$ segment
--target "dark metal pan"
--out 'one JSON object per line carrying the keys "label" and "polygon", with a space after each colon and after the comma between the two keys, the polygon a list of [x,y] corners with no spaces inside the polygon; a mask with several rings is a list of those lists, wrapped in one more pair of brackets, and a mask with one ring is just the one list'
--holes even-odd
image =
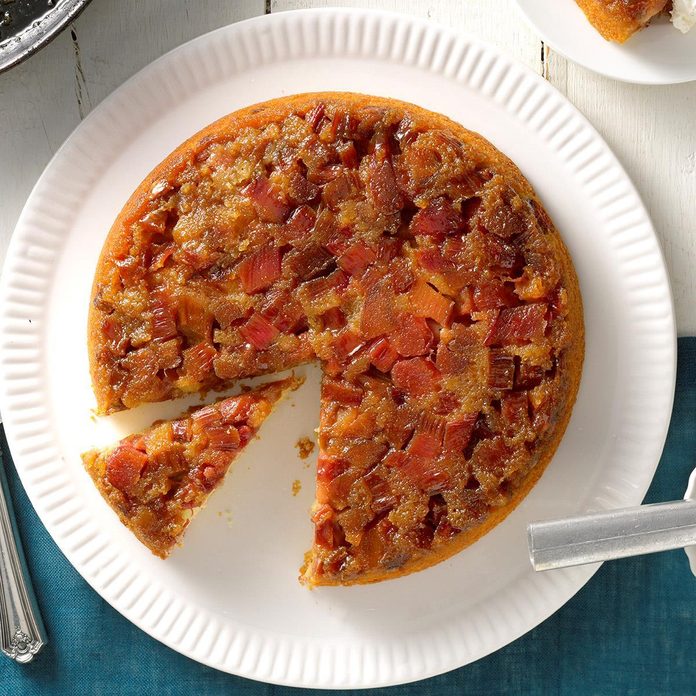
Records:
{"label": "dark metal pan", "polygon": [[50,41],[64,28],[76,18],[90,0],[0,0],[0,72],[8,69],[21,62]]}

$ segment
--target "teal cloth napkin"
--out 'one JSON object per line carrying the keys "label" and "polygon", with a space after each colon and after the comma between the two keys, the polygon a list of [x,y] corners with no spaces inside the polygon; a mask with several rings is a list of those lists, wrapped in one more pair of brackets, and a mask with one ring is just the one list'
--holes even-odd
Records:
{"label": "teal cloth napkin", "polygon": [[[605,564],[588,584],[554,616],[515,642],[478,662],[432,679],[370,693],[394,696],[443,694],[472,695],[516,694],[624,696],[643,694],[696,695],[696,579],[691,575],[685,554],[680,550]],[[87,585],[63,557],[39,521],[22,488],[5,449],[4,454],[19,525],[50,641],[33,663],[19,666],[0,656],[0,694],[21,696],[83,694],[112,696],[136,694],[188,695],[236,694],[244,696],[318,694],[314,691],[272,686],[220,673],[183,657],[147,636],[110,607]],[[696,337],[679,340],[679,361],[675,405],[666,447],[646,501],[653,502],[681,499],[691,470],[696,466]]]}

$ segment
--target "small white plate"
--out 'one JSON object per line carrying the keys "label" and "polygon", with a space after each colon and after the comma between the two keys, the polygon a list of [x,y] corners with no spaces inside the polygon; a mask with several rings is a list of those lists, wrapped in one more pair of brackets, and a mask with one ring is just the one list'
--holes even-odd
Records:
{"label": "small white plate", "polygon": [[607,41],[594,29],[574,0],[516,0],[520,10],[545,42],[570,60],[600,74],[622,81],[641,84],[672,84],[696,80],[696,27],[685,35],[673,27],[667,15],[658,17],[645,29],[638,32],[622,45]]}
{"label": "small white plate", "polygon": [[[535,575],[528,561],[525,530],[529,521],[640,503],[650,482],[662,448],[671,410],[675,370],[675,337],[671,298],[664,265],[652,226],[632,184],[603,141],[572,105],[545,81],[487,44],[432,23],[380,12],[334,9],[274,14],[226,27],[186,44],[147,67],[103,102],[75,131],[49,165],[28,200],[12,240],[0,286],[0,407],[17,469],[38,515],[70,562],[107,601],[146,632],[185,655],[222,670],[260,680],[305,687],[342,688],[382,686],[424,678],[469,663],[505,645],[543,621],[583,586],[597,567],[582,567]],[[312,534],[308,513],[313,493],[313,468],[300,461],[293,443],[316,428],[319,396],[317,370],[310,369],[308,383],[279,406],[188,533],[185,543],[166,563],[153,556],[117,521],[82,468],[79,452],[181,411],[182,403],[155,404],[94,422],[86,352],[86,315],[91,282],[98,254],[114,217],[145,174],[184,139],[218,117],[245,105],[285,94],[322,90],[346,90],[396,97],[442,112],[484,135],[515,160],[534,185],[569,246],[582,285],[588,345],[581,389],[564,441],[544,476],[513,514],[473,546],[437,567],[400,579],[364,587],[304,589],[296,579]],[[290,494],[294,479],[303,482],[299,496]]]}

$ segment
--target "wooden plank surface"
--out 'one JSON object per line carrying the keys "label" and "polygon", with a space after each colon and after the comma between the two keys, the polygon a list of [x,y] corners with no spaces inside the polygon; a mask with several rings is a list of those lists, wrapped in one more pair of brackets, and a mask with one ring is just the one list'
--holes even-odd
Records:
{"label": "wooden plank surface", "polygon": [[520,18],[512,0],[345,0],[339,2],[320,0],[94,0],[79,19],[55,41],[24,64],[0,76],[0,120],[3,136],[0,140],[0,255],[2,259],[18,216],[32,186],[52,155],[83,117],[110,92],[145,65],[180,43],[228,23],[263,13],[340,4],[408,12],[466,31],[493,43],[545,77],[564,94],[589,118],[618,156],[641,193],[656,226],[670,271],[677,310],[678,329],[681,334],[696,334],[696,234],[692,231],[696,193],[696,130],[693,126],[696,103],[696,83],[662,87],[644,87],[618,83],[581,69],[545,47]]}

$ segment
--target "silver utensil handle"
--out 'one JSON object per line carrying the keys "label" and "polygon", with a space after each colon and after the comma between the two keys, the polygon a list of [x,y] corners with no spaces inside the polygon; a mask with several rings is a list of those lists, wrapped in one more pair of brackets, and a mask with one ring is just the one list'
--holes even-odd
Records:
{"label": "silver utensil handle", "polygon": [[45,631],[30,581],[25,560],[16,526],[4,469],[0,459],[0,651],[10,658],[20,663],[29,663],[47,642]]}
{"label": "silver utensil handle", "polygon": [[528,539],[531,563],[536,570],[546,570],[597,562],[679,548],[696,544],[696,501],[685,500],[667,503],[653,504],[552,521],[532,523],[528,527]]}

